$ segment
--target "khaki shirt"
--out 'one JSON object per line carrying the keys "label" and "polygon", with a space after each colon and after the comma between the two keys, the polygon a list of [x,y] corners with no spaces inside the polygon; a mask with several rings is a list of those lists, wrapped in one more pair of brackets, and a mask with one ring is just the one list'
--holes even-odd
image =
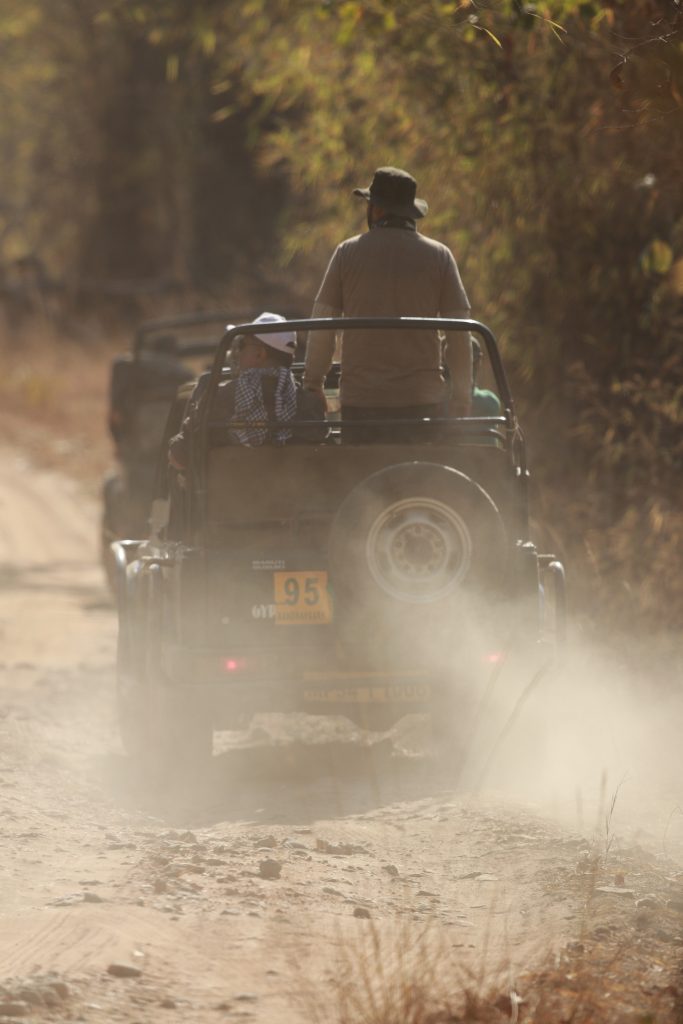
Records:
{"label": "khaki shirt", "polygon": [[[413,230],[395,227],[378,227],[342,242],[333,254],[314,304],[313,316],[374,316],[469,317],[470,307],[454,257],[448,247]],[[363,407],[395,407],[439,403],[449,396],[441,373],[442,341],[437,331],[407,331],[355,330],[342,335],[341,362],[341,400],[344,405]],[[335,349],[334,332],[317,331],[309,333],[304,385],[313,388],[321,386],[330,367]],[[448,364],[454,377],[453,396],[467,403],[471,390],[471,345],[468,333],[453,332],[449,341]]]}

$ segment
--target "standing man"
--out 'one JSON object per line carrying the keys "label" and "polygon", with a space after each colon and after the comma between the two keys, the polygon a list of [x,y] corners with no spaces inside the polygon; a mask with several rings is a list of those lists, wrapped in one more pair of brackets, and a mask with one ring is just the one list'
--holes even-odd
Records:
{"label": "standing man", "polygon": [[[368,232],[343,241],[333,253],[314,304],[312,317],[401,316],[469,318],[471,308],[453,255],[447,246],[417,233],[415,222],[427,213],[427,202],[416,197],[416,180],[405,171],[391,166],[377,169],[369,189],[354,189],[354,194],[367,199]],[[343,420],[406,419],[469,414],[472,390],[472,352],[469,332],[450,332],[443,353],[450,376],[450,390],[441,374],[442,342],[438,331],[407,330],[357,330],[346,332],[342,341],[340,394]],[[309,334],[303,387],[322,395],[323,384],[334,357],[335,332],[316,331]]]}

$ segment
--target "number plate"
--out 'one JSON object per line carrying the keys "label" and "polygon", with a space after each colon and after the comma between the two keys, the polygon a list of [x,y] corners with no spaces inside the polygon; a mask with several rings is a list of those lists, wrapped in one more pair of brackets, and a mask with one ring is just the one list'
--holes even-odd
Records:
{"label": "number plate", "polygon": [[277,571],[273,573],[274,581],[275,621],[277,625],[316,624],[326,624],[332,621],[331,605],[327,586],[327,572],[323,571],[291,572]]}
{"label": "number plate", "polygon": [[352,688],[322,689],[306,690],[302,696],[305,701],[314,703],[358,704],[401,703],[424,704],[431,698],[431,687],[425,684],[405,685],[394,685],[380,686],[360,686]]}

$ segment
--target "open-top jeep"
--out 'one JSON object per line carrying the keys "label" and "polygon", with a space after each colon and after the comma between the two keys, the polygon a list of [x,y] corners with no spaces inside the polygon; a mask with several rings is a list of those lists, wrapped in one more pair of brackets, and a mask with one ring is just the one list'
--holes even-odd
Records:
{"label": "open-top jeep", "polygon": [[[115,444],[118,466],[104,481],[101,526],[102,559],[112,587],[114,583],[110,544],[117,539],[148,536],[147,526],[161,444],[170,407],[182,382],[191,382],[208,359],[212,359],[223,333],[228,315],[223,311],[208,311],[144,321],[135,332],[130,353],[114,359],[111,366],[108,423]],[[240,315],[236,320],[251,319],[250,315]]]}
{"label": "open-top jeep", "polygon": [[[406,714],[428,712],[445,734],[456,736],[466,710],[511,649],[526,645],[530,653],[551,649],[564,630],[564,573],[555,557],[538,553],[529,536],[525,445],[494,336],[484,324],[468,320],[375,318],[295,321],[230,329],[220,344],[201,399],[189,402],[186,422],[189,456],[184,475],[160,472],[152,539],[113,544],[118,571],[119,623],[118,686],[121,732],[128,751],[168,766],[211,753],[213,729],[240,727],[256,713],[297,711],[344,715],[367,729],[386,729]],[[239,423],[218,422],[213,412],[219,392],[231,380],[228,353],[235,336],[284,328],[297,331],[373,329],[471,332],[482,340],[499,414],[422,420],[349,423],[330,418],[321,440],[320,423],[295,422],[289,442],[248,447],[234,442]],[[327,394],[334,395],[340,372],[336,363],[326,381]],[[261,424],[272,437],[283,425],[271,420]]]}

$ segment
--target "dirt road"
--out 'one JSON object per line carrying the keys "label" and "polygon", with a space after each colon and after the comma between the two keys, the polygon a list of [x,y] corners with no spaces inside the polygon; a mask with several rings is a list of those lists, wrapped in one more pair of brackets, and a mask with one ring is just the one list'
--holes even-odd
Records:
{"label": "dirt road", "polygon": [[507,995],[514,988],[532,1005],[540,968],[568,1003],[585,998],[576,981],[587,958],[612,965],[604,970],[603,1004],[617,1013],[656,1010],[657,1020],[676,1019],[683,885],[671,850],[654,849],[661,834],[610,836],[611,820],[599,838],[550,816],[546,807],[515,797],[465,791],[426,755],[409,755],[399,736],[367,739],[341,723],[259,721],[247,736],[221,735],[211,777],[196,789],[154,791],[132,773],[116,732],[113,670],[116,624],[96,560],[96,508],[70,479],[33,468],[16,452],[4,452],[0,481],[0,934],[0,1017],[90,1021],[222,1020],[289,1021],[354,1019],[350,992],[367,1004],[373,983],[385,969],[380,1002],[393,999],[390,958],[403,956],[402,976],[414,974],[434,995],[455,997],[465,987],[499,994],[498,1020],[516,1016]]}

